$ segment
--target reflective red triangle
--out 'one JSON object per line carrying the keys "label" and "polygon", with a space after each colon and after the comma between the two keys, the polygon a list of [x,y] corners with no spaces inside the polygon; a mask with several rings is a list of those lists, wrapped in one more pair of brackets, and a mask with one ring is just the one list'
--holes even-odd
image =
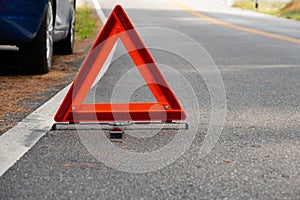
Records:
{"label": "reflective red triangle", "polygon": [[[112,121],[163,121],[184,120],[186,116],[179,103],[156,64],[150,53],[139,36],[130,20],[121,6],[117,5],[113,10],[82,65],[68,92],[58,110],[54,118],[56,122],[99,122],[103,121],[107,122]],[[83,103],[91,88],[106,59],[109,55],[117,39],[121,40],[129,54],[157,101],[153,103],[122,103],[114,104],[110,103],[102,104],[85,104]]]}

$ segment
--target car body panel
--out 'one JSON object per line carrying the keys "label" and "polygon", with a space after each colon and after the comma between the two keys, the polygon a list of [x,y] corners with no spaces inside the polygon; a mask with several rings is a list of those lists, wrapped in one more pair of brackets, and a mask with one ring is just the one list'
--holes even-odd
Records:
{"label": "car body panel", "polygon": [[[39,30],[47,10],[47,6],[48,0],[0,0],[0,44],[19,45],[25,42],[28,42],[34,39],[36,35]],[[73,0],[53,0],[55,5],[54,9],[56,14],[55,19],[54,31],[53,40],[55,42],[66,38],[68,33],[70,21],[72,17],[74,11]]]}
{"label": "car body panel", "polygon": [[0,42],[6,44],[22,42],[26,42],[32,40],[36,35],[41,25],[43,19],[45,15],[47,7],[47,0],[0,0]]}
{"label": "car body panel", "polygon": [[[55,26],[53,40],[54,42],[65,38],[67,37],[68,32],[70,24],[69,22],[72,20],[72,17],[75,8],[74,5],[74,1],[66,0],[58,0],[59,1],[56,1],[57,5],[56,7],[56,11]],[[73,7],[74,9],[69,9]]]}

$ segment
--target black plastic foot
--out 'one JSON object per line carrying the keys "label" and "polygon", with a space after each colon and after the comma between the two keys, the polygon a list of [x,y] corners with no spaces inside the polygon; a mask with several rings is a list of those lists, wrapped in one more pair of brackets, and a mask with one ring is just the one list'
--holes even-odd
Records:
{"label": "black plastic foot", "polygon": [[110,138],[113,139],[122,139],[122,137],[124,132],[121,128],[117,127],[116,127],[110,130]]}

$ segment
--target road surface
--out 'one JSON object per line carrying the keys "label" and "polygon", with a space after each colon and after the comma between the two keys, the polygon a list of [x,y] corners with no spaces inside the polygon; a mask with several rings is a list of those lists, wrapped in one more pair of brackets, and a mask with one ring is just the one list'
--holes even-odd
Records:
{"label": "road surface", "polygon": [[[100,3],[107,17],[116,3],[123,6],[158,64],[163,74],[182,105],[188,117],[189,129],[172,129],[157,131],[159,124],[154,131],[152,125],[136,125],[128,126],[123,139],[111,142],[107,137],[108,133],[97,126],[62,126],[57,131],[49,131],[13,166],[0,178],[0,199],[194,199],[300,199],[300,118],[299,114],[300,90],[300,23],[256,13],[226,7],[224,1],[170,0],[128,0],[120,1],[102,0]],[[119,40],[110,66],[107,72],[99,82],[95,84],[85,102],[118,102],[139,101],[154,102],[153,98],[123,46]]]}

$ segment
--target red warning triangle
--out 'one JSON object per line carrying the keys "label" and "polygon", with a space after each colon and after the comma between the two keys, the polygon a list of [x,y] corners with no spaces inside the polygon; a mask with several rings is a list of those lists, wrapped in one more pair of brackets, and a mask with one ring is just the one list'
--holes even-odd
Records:
{"label": "red warning triangle", "polygon": [[[117,5],[112,12],[97,38],[81,67],[68,92],[58,110],[54,118],[56,122],[87,122],[142,121],[163,121],[184,120],[186,116],[179,103],[163,76],[150,53],[139,36],[130,20],[121,6]],[[86,104],[83,103],[104,63],[111,51],[118,38],[120,39],[154,96],[157,102],[151,103],[124,103]]]}

